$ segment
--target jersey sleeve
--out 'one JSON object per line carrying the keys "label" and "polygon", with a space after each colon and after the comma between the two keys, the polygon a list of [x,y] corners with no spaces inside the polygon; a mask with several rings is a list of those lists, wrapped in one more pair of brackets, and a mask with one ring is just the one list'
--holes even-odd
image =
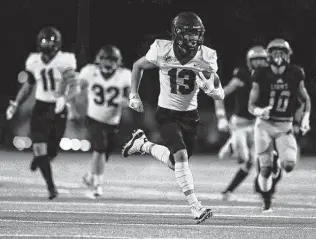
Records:
{"label": "jersey sleeve", "polygon": [[33,84],[32,85],[36,83],[36,81],[34,75],[34,63],[36,56],[34,53],[31,53],[28,57],[25,63],[25,70],[27,74],[27,80],[29,84]]}
{"label": "jersey sleeve", "polygon": [[207,55],[207,62],[211,68],[213,72],[217,72],[218,71],[218,67],[217,60],[218,60],[217,53],[215,50],[210,50]]}
{"label": "jersey sleeve", "polygon": [[77,61],[75,55],[76,54],[70,53],[64,53],[63,58],[61,69],[62,72],[66,72],[65,71],[70,69],[75,71],[77,68]]}
{"label": "jersey sleeve", "polygon": [[262,72],[263,72],[262,68],[257,68],[259,69],[254,70],[251,75],[252,82],[254,82],[258,84],[260,84],[262,76]]}
{"label": "jersey sleeve", "polygon": [[131,70],[127,69],[125,69],[124,74],[124,79],[123,92],[123,96],[127,98],[129,94],[131,85],[131,77],[132,75]]}
{"label": "jersey sleeve", "polygon": [[158,66],[158,44],[157,40],[155,40],[150,47],[150,48],[147,53],[145,57],[148,61]]}

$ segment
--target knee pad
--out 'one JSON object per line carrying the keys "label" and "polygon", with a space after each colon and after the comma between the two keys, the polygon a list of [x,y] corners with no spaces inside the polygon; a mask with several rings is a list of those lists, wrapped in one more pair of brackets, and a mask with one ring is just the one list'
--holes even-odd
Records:
{"label": "knee pad", "polygon": [[295,164],[293,161],[285,161],[281,163],[282,167],[287,173],[291,172],[294,168]]}
{"label": "knee pad", "polygon": [[187,151],[184,149],[180,150],[179,150],[174,154],[174,158],[175,162],[188,162],[188,158]]}
{"label": "knee pad", "polygon": [[270,174],[271,176],[272,171],[272,167],[268,166],[269,167],[265,166],[262,166],[260,169],[260,174],[265,178],[269,178]]}

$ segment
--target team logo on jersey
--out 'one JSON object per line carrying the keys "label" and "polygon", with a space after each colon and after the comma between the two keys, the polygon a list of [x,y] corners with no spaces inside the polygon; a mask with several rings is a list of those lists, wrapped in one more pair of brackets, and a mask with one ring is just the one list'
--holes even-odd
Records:
{"label": "team logo on jersey", "polygon": [[280,77],[277,81],[277,84],[283,84],[284,82]]}
{"label": "team logo on jersey", "polygon": [[163,60],[168,63],[170,63],[172,60],[171,56],[167,54],[163,56]]}

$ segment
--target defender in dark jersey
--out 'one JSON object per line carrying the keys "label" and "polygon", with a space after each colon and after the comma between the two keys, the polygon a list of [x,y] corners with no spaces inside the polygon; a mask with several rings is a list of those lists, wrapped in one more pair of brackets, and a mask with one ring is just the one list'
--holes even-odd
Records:
{"label": "defender in dark jersey", "polygon": [[[297,108],[297,98],[303,102],[305,107],[300,127],[303,135],[310,129],[309,120],[311,105],[309,97],[304,84],[305,75],[303,69],[298,66],[290,64],[290,58],[292,51],[288,43],[282,39],[275,39],[267,46],[269,67],[259,68],[253,73],[253,83],[249,100],[249,111],[257,117],[255,128],[255,148],[259,171],[255,181],[255,190],[262,195],[264,204],[263,211],[271,211],[271,197],[275,190],[276,183],[279,181],[281,168],[287,172],[291,172],[296,164],[297,154],[297,146],[295,138],[293,134],[293,118]],[[271,156],[273,148],[277,151],[280,163],[275,163]],[[272,170],[277,167],[278,170]]]}
{"label": "defender in dark jersey", "polygon": [[229,124],[226,118],[224,103],[224,101],[215,101],[216,114],[218,119],[218,129],[221,131],[231,131],[231,136],[219,152],[219,156],[221,159],[227,156],[232,156],[237,157],[240,167],[235,176],[228,186],[222,193],[222,200],[231,200],[232,193],[248,175],[253,164],[254,152],[253,144],[254,146],[253,131],[255,118],[248,110],[248,106],[249,94],[252,86],[251,77],[251,72],[255,69],[259,67],[267,66],[267,53],[262,46],[254,46],[247,52],[246,61],[246,67],[236,68],[233,72],[232,78],[228,84],[224,88],[225,95],[229,95],[235,92],[234,111]]}

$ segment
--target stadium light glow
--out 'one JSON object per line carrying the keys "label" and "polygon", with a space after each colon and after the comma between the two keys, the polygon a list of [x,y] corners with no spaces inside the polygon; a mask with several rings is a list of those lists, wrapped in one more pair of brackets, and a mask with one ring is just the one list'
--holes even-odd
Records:
{"label": "stadium light glow", "polygon": [[76,151],[80,150],[81,146],[81,144],[80,140],[76,139],[72,139],[71,142],[71,146],[72,150]]}
{"label": "stadium light glow", "polygon": [[87,140],[81,140],[81,150],[85,152],[89,151],[91,147],[91,143]]}
{"label": "stadium light glow", "polygon": [[70,150],[72,147],[72,143],[70,139],[68,138],[62,138],[60,142],[60,148],[66,151]]}

